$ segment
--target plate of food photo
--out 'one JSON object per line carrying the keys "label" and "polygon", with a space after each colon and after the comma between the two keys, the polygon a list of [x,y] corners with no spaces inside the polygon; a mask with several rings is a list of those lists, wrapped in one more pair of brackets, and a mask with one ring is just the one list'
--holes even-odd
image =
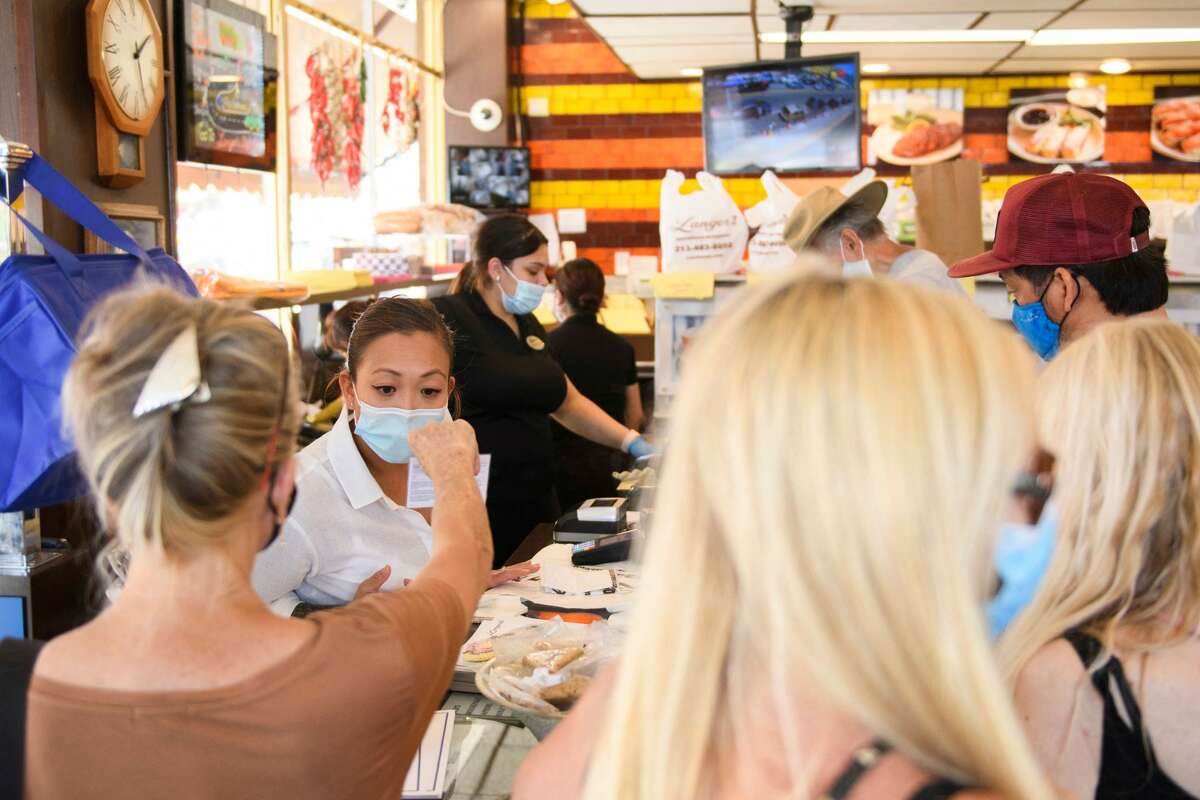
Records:
{"label": "plate of food photo", "polygon": [[881,161],[900,166],[909,166],[931,164],[957,157],[963,151],[963,114],[959,111],[931,107],[918,111],[909,109],[899,113],[889,113],[877,123],[870,140],[872,151]]}
{"label": "plate of food photo", "polygon": [[1030,162],[1048,164],[1088,162],[1102,158],[1104,150],[1104,127],[1102,119],[1095,113],[1085,108],[1065,102],[1033,102],[1015,107],[1009,115],[1007,143],[1010,153]]}
{"label": "plate of food photo", "polygon": [[1200,162],[1200,95],[1187,97],[1166,99],[1156,103],[1152,109],[1151,146],[1156,152],[1173,159],[1196,162]]}

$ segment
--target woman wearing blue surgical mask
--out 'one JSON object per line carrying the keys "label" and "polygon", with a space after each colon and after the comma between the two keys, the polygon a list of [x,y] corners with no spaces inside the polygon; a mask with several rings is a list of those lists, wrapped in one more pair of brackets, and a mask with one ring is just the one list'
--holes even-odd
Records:
{"label": "woman wearing blue surgical mask", "polygon": [[1015,687],[1017,704],[1035,752],[1057,783],[1080,798],[1135,800],[1187,800],[1200,796],[1200,736],[1194,722],[1200,714],[1200,342],[1182,327],[1164,320],[1130,320],[1100,325],[1059,354],[1044,371],[1039,384],[1038,420],[1042,442],[1055,457],[1054,494],[1057,513],[1056,546],[1038,593],[1001,639],[1001,657]]}
{"label": "woman wearing blue surgical mask", "polygon": [[[433,306],[426,301],[391,298],[372,303],[356,320],[346,349],[346,367],[338,377],[345,410],[331,430],[297,455],[298,500],[280,538],[257,557],[252,578],[256,592],[280,615],[304,616],[318,608],[340,605],[380,589],[396,588],[414,577],[429,559],[432,545],[431,510],[407,508],[410,472],[413,468],[409,434],[431,423],[449,421],[456,380],[450,374],[453,349],[451,334]],[[527,574],[537,569],[527,564],[492,573],[491,586]]]}
{"label": "woman wearing blue surgical mask", "polygon": [[554,520],[560,509],[554,492],[552,418],[580,437],[637,456],[650,455],[652,449],[639,434],[616,421],[576,389],[546,348],[546,332],[533,314],[548,289],[548,247],[544,235],[522,215],[506,214],[489,218],[475,233],[473,260],[464,266],[449,295],[433,301],[455,333],[454,375],[463,399],[462,417],[474,427],[482,454],[491,454],[487,501],[497,567],[505,562],[537,524]]}

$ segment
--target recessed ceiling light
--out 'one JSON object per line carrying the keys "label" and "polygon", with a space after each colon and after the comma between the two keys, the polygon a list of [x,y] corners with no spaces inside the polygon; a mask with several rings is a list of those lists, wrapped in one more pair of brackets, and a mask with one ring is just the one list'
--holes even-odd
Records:
{"label": "recessed ceiling light", "polygon": [[702,68],[692,67],[680,69],[680,75],[686,77],[698,77],[702,76],[703,72]]}
{"label": "recessed ceiling light", "polygon": [[1105,60],[1100,64],[1099,68],[1103,73],[1111,75],[1118,75],[1128,73],[1132,68],[1131,63],[1126,60],[1118,58],[1111,58]]}
{"label": "recessed ceiling light", "polygon": [[[1025,42],[1033,35],[1034,31],[1023,29],[971,29],[967,30],[908,30],[892,31],[888,30],[866,31],[804,31],[801,37],[803,43],[816,44],[893,43],[964,43],[987,42]],[[760,34],[760,40],[765,43],[785,43],[787,36],[786,32],[773,31]]]}
{"label": "recessed ceiling light", "polygon": [[882,74],[890,71],[890,65],[883,63],[868,63],[862,65],[861,70],[864,74]]}
{"label": "recessed ceiling light", "polygon": [[1046,29],[1036,32],[1028,42],[1031,46],[1064,45],[1119,45],[1190,42],[1200,41],[1200,28],[1125,28],[1121,29]]}

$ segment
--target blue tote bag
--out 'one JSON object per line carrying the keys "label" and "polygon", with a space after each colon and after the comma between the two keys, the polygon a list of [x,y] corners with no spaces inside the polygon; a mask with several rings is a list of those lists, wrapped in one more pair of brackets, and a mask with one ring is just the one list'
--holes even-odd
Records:
{"label": "blue tote bag", "polygon": [[17,215],[35,239],[41,243],[47,255],[13,255],[0,264],[0,511],[15,511],[46,506],[80,497],[87,492],[87,485],[76,465],[73,445],[64,430],[60,397],[65,374],[76,352],[75,343],[82,323],[90,308],[106,294],[142,275],[174,286],[187,295],[197,296],[196,288],[179,264],[161,249],[146,252],[73,185],[36,154],[21,168],[21,177],[67,215],[102,240],[129,254],[73,255],[25,219]]}

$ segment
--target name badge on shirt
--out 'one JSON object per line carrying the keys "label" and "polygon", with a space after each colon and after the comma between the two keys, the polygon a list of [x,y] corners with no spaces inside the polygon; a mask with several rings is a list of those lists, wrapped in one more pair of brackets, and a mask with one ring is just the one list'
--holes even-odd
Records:
{"label": "name badge on shirt", "polygon": [[[409,461],[406,508],[413,509],[433,507],[435,495],[433,482],[415,458]],[[487,489],[490,466],[490,454],[480,454],[480,471],[475,477],[477,485],[484,500],[487,500]]]}
{"label": "name badge on shirt", "polygon": [[526,343],[533,351],[543,351],[546,345],[543,340],[533,334],[526,337]]}

